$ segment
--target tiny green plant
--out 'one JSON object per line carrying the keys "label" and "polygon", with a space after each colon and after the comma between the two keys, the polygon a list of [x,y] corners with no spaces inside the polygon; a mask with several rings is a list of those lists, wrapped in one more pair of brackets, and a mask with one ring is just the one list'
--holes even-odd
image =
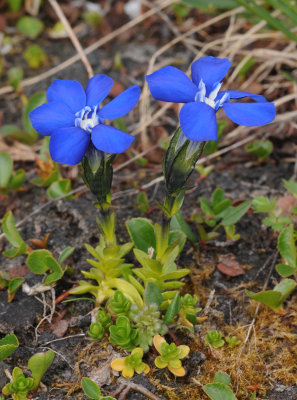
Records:
{"label": "tiny green plant", "polygon": [[94,340],[100,340],[103,338],[104,334],[111,324],[112,324],[111,315],[104,310],[100,309],[97,314],[97,318],[96,322],[91,323],[88,333],[89,336]]}
{"label": "tiny green plant", "polygon": [[235,347],[239,346],[241,344],[241,340],[237,339],[236,335],[231,337],[227,336],[226,335],[225,340],[227,343],[229,348],[233,349]]}
{"label": "tiny green plant", "polygon": [[277,207],[277,198],[270,199],[266,197],[262,196],[258,196],[253,199],[252,207],[255,213],[268,213],[268,216],[263,219],[263,223],[267,226],[272,228],[276,232],[280,232],[286,226],[291,223],[291,219],[289,216],[283,215],[283,210],[279,207]]}
{"label": "tiny green plant", "polygon": [[221,347],[224,346],[225,343],[223,339],[223,335],[216,330],[212,330],[206,334],[205,343],[210,346],[216,349]]}
{"label": "tiny green plant", "polygon": [[273,149],[273,144],[270,140],[264,141],[260,140],[256,140],[256,141],[249,143],[245,146],[245,150],[250,153],[254,154],[258,158],[258,162],[261,162],[267,158],[272,153]]}
{"label": "tiny green plant", "polygon": [[129,319],[125,316],[122,315],[117,318],[115,325],[111,325],[109,328],[110,335],[109,339],[111,343],[119,347],[128,351],[132,351],[136,346],[138,338],[138,332],[136,329],[132,328]]}
{"label": "tiny green plant", "polygon": [[81,385],[85,395],[90,399],[95,400],[117,400],[113,397],[109,396],[103,396],[99,387],[94,381],[86,377],[83,377],[81,381]]}
{"label": "tiny green plant", "polygon": [[35,44],[28,46],[24,52],[23,55],[26,61],[31,68],[36,69],[40,68],[42,65],[46,63],[47,57],[45,52],[41,47],[36,44]]}
{"label": "tiny green plant", "polygon": [[156,367],[162,369],[167,367],[169,371],[173,373],[175,376],[180,377],[184,376],[186,372],[182,364],[181,359],[185,358],[190,352],[190,348],[186,345],[182,345],[176,346],[173,342],[169,344],[166,341],[162,336],[156,335],[153,340],[154,345],[156,349],[160,355],[155,359],[155,363]]}
{"label": "tiny green plant", "polygon": [[[238,240],[241,236],[235,233],[235,225],[243,216],[248,210],[251,204],[249,200],[243,202],[236,206],[232,206],[231,201],[225,197],[224,189],[218,188],[213,192],[210,201],[203,197],[200,198],[200,206],[202,213],[200,214],[194,214],[192,217],[193,221],[197,224],[197,228],[201,239],[204,242],[215,239],[219,236],[218,230],[221,226],[224,228],[227,240]],[[206,227],[211,228],[210,232]]]}
{"label": "tiny green plant", "polygon": [[150,370],[149,365],[142,361],[143,356],[143,352],[142,348],[137,347],[132,351],[130,355],[124,358],[116,359],[111,362],[111,368],[122,373],[123,376],[128,379],[133,377],[135,372],[138,374],[143,373],[147,374]]}
{"label": "tiny green plant", "polygon": [[29,392],[37,389],[42,378],[44,374],[50,366],[54,358],[54,352],[50,350],[44,353],[38,353],[32,356],[28,361],[28,368],[31,372],[32,377],[25,377],[22,370],[18,367],[14,367],[12,374],[12,381],[4,386],[2,390],[3,394],[7,395],[11,395],[14,400],[26,400]]}

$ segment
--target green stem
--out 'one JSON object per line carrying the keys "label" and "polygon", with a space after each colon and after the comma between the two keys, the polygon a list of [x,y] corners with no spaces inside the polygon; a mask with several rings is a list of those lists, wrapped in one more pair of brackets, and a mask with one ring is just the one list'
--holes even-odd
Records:
{"label": "green stem", "polygon": [[114,246],[118,243],[116,242],[115,229],[115,213],[111,212],[109,207],[106,207],[106,202],[104,205],[100,204],[95,205],[100,209],[100,216],[97,220],[98,225],[104,237],[106,244],[107,247]]}

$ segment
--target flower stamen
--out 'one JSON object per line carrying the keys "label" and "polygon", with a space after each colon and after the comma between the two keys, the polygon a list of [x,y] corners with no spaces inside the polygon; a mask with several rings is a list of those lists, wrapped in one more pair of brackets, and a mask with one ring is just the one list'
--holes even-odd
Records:
{"label": "flower stamen", "polygon": [[[92,109],[91,107],[87,106],[75,114],[76,117],[75,122],[75,127],[79,127],[88,132],[91,133],[92,129],[98,124],[104,122],[98,117],[97,112],[98,105],[97,107],[97,105]],[[92,114],[90,118],[89,115],[91,112],[92,112]]]}

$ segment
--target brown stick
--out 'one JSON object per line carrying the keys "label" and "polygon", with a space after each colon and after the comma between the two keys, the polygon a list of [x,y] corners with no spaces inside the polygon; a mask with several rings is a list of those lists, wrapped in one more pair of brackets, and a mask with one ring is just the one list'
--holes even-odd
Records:
{"label": "brown stick", "polygon": [[77,51],[80,57],[82,62],[84,65],[89,76],[90,79],[94,74],[92,67],[87,58],[85,53],[70,24],[64,14],[60,6],[56,0],[49,0],[49,2],[56,13],[58,17],[62,23],[69,37]]}

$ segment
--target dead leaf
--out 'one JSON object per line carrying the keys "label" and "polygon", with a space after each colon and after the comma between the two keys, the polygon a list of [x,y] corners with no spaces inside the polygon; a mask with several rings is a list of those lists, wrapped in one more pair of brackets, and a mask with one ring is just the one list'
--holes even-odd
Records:
{"label": "dead leaf", "polygon": [[0,142],[0,148],[1,152],[5,152],[9,154],[15,162],[16,161],[35,161],[35,153],[32,147],[26,145],[16,141],[14,141],[12,146],[8,146],[2,139]]}
{"label": "dead leaf", "polygon": [[233,254],[223,254],[219,255],[218,260],[217,269],[224,274],[233,277],[245,274],[245,272],[241,265],[238,263]]}
{"label": "dead leaf", "polygon": [[283,196],[278,198],[276,205],[277,208],[281,208],[284,212],[288,211],[293,207],[297,205],[297,198],[292,195],[286,195],[288,196]]}

